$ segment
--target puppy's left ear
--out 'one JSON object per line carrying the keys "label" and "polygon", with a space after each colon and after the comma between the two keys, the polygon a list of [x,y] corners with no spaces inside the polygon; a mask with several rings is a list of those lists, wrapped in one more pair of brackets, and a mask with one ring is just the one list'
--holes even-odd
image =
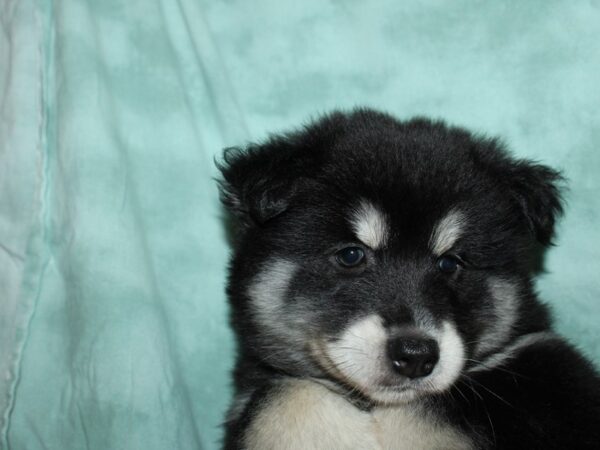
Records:
{"label": "puppy's left ear", "polygon": [[522,160],[512,162],[508,175],[509,189],[522,211],[532,234],[543,246],[551,245],[555,230],[555,223],[563,211],[561,189],[564,183],[564,179],[560,173],[546,166]]}

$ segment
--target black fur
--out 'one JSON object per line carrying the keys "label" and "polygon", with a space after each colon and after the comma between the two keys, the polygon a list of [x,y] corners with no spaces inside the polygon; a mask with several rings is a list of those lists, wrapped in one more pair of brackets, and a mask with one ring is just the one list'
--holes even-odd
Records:
{"label": "black fur", "polygon": [[[341,381],[329,375],[296,339],[288,341],[256,319],[255,305],[248,299],[248,290],[267,261],[275,256],[288,259],[298,266],[285,297],[283,324],[302,338],[340,333],[352,318],[376,311],[389,327],[410,324],[413,318],[404,298],[416,299],[437,320],[452,318],[465,345],[467,359],[473,359],[474,348],[497,316],[485,287],[491,276],[509,280],[517,286],[518,305],[514,324],[497,346],[477,356],[479,361],[501,352],[522,336],[551,329],[547,308],[538,301],[532,285],[538,251],[552,242],[556,218],[561,214],[560,174],[548,167],[511,157],[500,142],[423,118],[401,122],[385,114],[363,109],[347,113],[335,112],[298,131],[269,139],[266,143],[226,151],[222,165],[221,193],[223,202],[240,221],[227,289],[232,309],[232,324],[238,336],[239,355],[235,375],[236,394],[249,397],[242,411],[229,415],[225,448],[234,449],[242,446],[243,434],[270,389],[283,377],[326,379],[336,384],[342,393],[352,390]],[[600,444],[600,380],[594,368],[575,350],[557,337],[526,346],[510,358],[488,370],[465,372],[477,362],[467,360],[463,373],[447,391],[417,399],[431,412],[466,433],[478,448],[599,448]],[[331,259],[337,249],[357,241],[348,225],[348,212],[359,199],[366,199],[384,210],[392,225],[390,241],[384,249],[366,250],[368,263],[354,271],[341,270]],[[465,263],[460,275],[449,277],[439,273],[427,244],[435,223],[453,208],[459,208],[467,218],[465,230],[452,252]],[[358,407],[376,407],[376,402],[360,395],[353,400]]]}

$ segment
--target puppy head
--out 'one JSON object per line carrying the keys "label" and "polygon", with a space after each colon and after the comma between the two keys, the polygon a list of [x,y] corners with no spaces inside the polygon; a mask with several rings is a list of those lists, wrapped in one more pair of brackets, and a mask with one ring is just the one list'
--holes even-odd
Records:
{"label": "puppy head", "polygon": [[322,377],[359,391],[375,402],[396,403],[448,389],[463,373],[495,353],[520,334],[544,329],[549,325],[546,311],[536,300],[531,287],[531,261],[537,247],[551,243],[555,220],[561,211],[557,173],[546,167],[510,157],[496,141],[473,136],[465,131],[422,119],[403,122],[373,111],[359,110],[349,114],[334,113],[297,132],[275,137],[260,145],[227,151],[222,166],[221,198],[242,224],[232,264],[228,291],[232,305],[233,319],[243,355],[296,376]]}

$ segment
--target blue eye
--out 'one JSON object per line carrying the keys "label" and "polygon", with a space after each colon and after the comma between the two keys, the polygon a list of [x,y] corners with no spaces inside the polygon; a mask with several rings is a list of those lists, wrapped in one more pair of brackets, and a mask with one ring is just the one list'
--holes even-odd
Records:
{"label": "blue eye", "polygon": [[449,274],[454,273],[460,268],[460,262],[456,257],[446,255],[439,258],[437,262],[437,266],[440,271]]}
{"label": "blue eye", "polygon": [[336,253],[336,261],[341,265],[345,267],[355,267],[359,265],[364,259],[365,254],[363,250],[359,247],[347,247],[340,250]]}

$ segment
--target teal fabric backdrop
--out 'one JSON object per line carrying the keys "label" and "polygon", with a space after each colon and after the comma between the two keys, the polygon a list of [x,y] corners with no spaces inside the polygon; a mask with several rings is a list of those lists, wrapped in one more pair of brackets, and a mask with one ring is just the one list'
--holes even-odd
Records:
{"label": "teal fabric backdrop", "polygon": [[570,181],[566,219],[562,221],[556,247],[549,252],[538,290],[555,311],[558,329],[600,362],[600,227],[600,155],[600,1],[431,1],[131,0],[0,0],[0,431],[0,447],[9,449],[217,449],[221,422],[230,395],[229,374],[235,352],[223,293],[228,252],[217,195],[213,159],[224,147],[261,139],[269,132],[285,130],[330,109],[369,105],[401,116],[428,115],[504,138],[515,153],[561,168]]}

